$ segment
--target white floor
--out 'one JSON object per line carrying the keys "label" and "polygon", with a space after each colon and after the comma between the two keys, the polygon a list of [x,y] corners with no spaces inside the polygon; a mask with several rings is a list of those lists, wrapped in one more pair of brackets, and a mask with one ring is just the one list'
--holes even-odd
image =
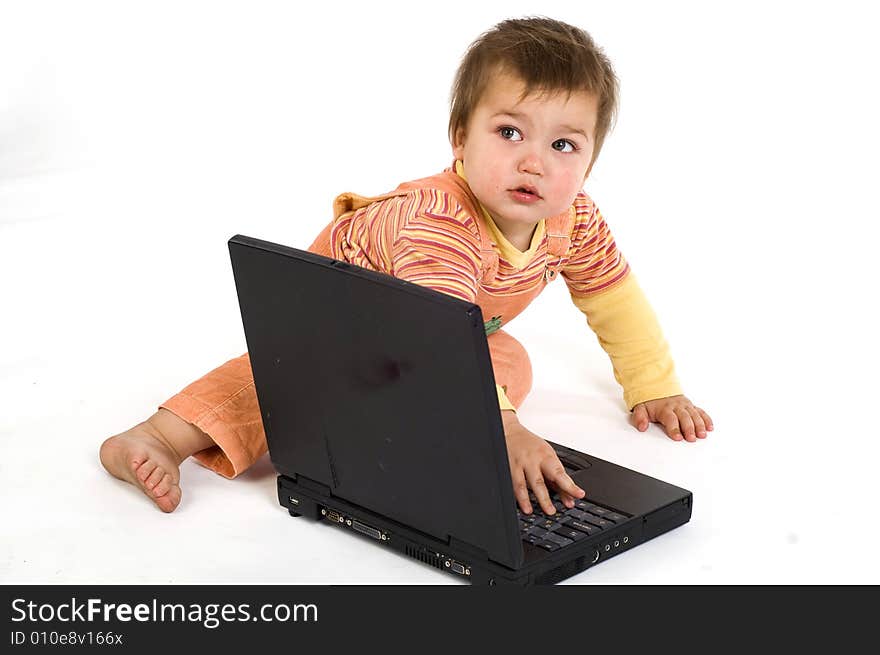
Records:
{"label": "white floor", "polygon": [[[501,18],[536,12],[527,2],[481,9],[453,31],[461,37],[425,50],[418,35],[355,12],[339,23],[344,45],[317,66],[328,45],[323,39],[287,39],[301,17],[267,5],[238,12],[185,2],[173,22],[162,8],[148,14],[101,3],[70,16],[59,2],[51,12],[0,9],[0,88],[14,91],[0,97],[0,506],[0,583],[130,583],[457,584],[450,576],[326,526],[288,517],[275,498],[275,473],[266,457],[238,480],[227,481],[188,461],[182,466],[183,502],[171,516],[160,513],[137,491],[105,474],[96,456],[101,440],[143,419],[178,388],[245,348],[225,241],[236,232],[304,247],[329,217],[330,201],[340,191],[375,193],[448,166],[444,105],[456,60],[471,39]],[[541,12],[582,25],[607,49],[622,79],[622,115],[586,187],[602,209],[661,319],[688,394],[714,417],[718,429],[700,444],[674,443],[654,427],[644,435],[629,427],[609,364],[559,281],[509,327],[532,354],[536,386],[519,415],[536,433],[694,491],[691,523],[566,581],[570,584],[617,583],[880,583],[875,512],[880,433],[874,399],[878,386],[875,199],[878,103],[869,64],[880,54],[858,9],[797,8],[796,21],[783,9],[699,15],[700,31],[687,28],[701,4],[674,6],[664,15],[645,4],[636,25],[629,13],[590,3],[578,11],[542,2]],[[365,103],[392,63],[407,85],[411,108]],[[337,82],[349,71],[357,80],[343,103]],[[367,25],[376,49],[354,48]]]}

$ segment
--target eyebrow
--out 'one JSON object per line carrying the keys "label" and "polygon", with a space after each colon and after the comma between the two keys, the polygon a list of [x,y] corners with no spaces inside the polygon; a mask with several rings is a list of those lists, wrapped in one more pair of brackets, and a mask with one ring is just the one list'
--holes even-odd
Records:
{"label": "eyebrow", "polygon": [[[508,116],[514,119],[530,123],[528,118],[524,113],[509,111],[499,111],[490,117],[490,121],[503,116]],[[587,141],[590,141],[590,137],[584,130],[566,125],[561,125],[560,128],[568,133],[573,133],[582,135]]]}

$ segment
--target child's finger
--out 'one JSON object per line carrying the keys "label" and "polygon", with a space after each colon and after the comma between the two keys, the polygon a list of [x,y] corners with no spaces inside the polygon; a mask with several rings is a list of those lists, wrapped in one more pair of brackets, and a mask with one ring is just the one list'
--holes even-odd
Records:
{"label": "child's finger", "polygon": [[551,500],[547,487],[539,468],[534,471],[526,471],[526,479],[530,488],[535,496],[538,504],[545,514],[554,514],[556,509]]}
{"label": "child's finger", "polygon": [[555,451],[550,456],[541,461],[541,469],[545,480],[553,485],[559,491],[570,491],[577,488]]}
{"label": "child's finger", "polygon": [[670,406],[661,413],[660,421],[669,437],[676,441],[681,441],[683,438],[679,424],[678,418],[674,410]]}
{"label": "child's finger", "polygon": [[569,504],[565,502],[566,498],[570,499],[572,505],[575,498],[581,498],[585,496],[585,491],[577,485],[567,473],[560,461],[558,467],[545,472],[545,477],[547,481],[552,483],[559,493],[564,503]]}
{"label": "child's finger", "polygon": [[631,422],[639,431],[643,431],[647,430],[649,423],[649,419],[647,410],[644,404],[640,403],[634,407],[631,416]]}
{"label": "child's finger", "polygon": [[707,431],[711,431],[714,429],[714,425],[710,416],[702,409],[697,407],[696,409],[700,414],[705,424]]}
{"label": "child's finger", "polygon": [[694,407],[688,409],[694,424],[697,438],[705,438],[707,434],[706,426],[702,416],[700,413],[698,408]]}
{"label": "child's finger", "polygon": [[574,506],[574,498],[569,494],[565,492],[559,492],[559,496],[561,501],[566,507],[571,508]]}
{"label": "child's finger", "polygon": [[678,407],[675,412],[679,422],[679,426],[685,440],[689,442],[696,442],[696,433],[695,426],[687,407]]}

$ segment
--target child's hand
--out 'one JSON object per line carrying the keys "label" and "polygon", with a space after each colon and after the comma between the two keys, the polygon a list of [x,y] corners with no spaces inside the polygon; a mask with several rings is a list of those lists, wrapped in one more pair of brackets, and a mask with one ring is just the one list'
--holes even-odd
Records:
{"label": "child's hand", "polygon": [[700,408],[693,405],[689,399],[681,395],[647,401],[635,405],[629,421],[640,431],[647,430],[649,422],[660,423],[669,437],[676,441],[685,440],[689,442],[694,442],[707,436],[707,432],[713,430],[713,423],[708,414]]}
{"label": "child's hand", "polygon": [[576,485],[566,472],[555,451],[548,443],[521,425],[513,411],[507,410],[501,412],[504,428],[515,497],[521,510],[528,515],[533,510],[527,493],[530,487],[545,514],[554,514],[556,509],[551,500],[547,486],[548,482],[557,490],[563,503],[570,508],[574,506],[574,498],[581,498],[585,496],[585,491]]}

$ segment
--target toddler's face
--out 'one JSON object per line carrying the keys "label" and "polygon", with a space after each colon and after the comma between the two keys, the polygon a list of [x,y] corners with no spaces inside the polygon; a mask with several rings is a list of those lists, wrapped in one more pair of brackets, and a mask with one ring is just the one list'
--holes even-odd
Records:
{"label": "toddler's face", "polygon": [[598,103],[596,96],[585,92],[530,95],[520,102],[524,85],[517,77],[500,73],[491,82],[472,115],[466,131],[456,135],[453,150],[455,157],[462,161],[468,183],[477,198],[486,208],[504,235],[515,245],[524,250],[538,221],[566,211],[582,187],[592,158]]}

